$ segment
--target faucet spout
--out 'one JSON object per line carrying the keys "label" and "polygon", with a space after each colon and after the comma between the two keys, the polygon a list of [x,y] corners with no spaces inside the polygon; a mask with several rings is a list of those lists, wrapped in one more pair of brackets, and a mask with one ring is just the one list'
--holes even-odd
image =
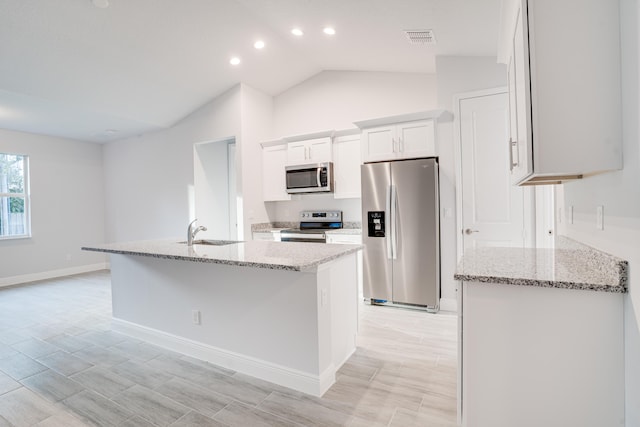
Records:
{"label": "faucet spout", "polygon": [[194,225],[197,220],[198,219],[194,219],[189,225],[188,227],[187,234],[188,234],[187,239],[187,245],[192,247],[194,239],[196,235],[199,231],[206,231],[207,229],[206,227],[202,226],[198,226],[198,227],[194,229]]}

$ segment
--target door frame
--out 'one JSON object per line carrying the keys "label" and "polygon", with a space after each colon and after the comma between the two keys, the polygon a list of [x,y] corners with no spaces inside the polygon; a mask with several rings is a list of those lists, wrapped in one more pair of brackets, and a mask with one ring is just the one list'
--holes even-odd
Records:
{"label": "door frame", "polygon": [[[460,110],[460,105],[463,100],[493,95],[508,94],[508,88],[505,86],[487,89],[460,93],[453,95],[454,113],[454,154],[455,176],[456,208],[456,248],[457,262],[462,257],[464,250],[464,242],[462,232],[463,217],[462,200],[462,151]],[[534,213],[535,205],[534,193],[530,187],[524,187],[524,209],[525,247],[535,247],[535,217]]]}

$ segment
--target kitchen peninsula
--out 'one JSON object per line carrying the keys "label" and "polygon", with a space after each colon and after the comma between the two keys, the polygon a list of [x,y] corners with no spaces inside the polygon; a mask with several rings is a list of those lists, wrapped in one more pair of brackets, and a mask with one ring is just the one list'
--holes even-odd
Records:
{"label": "kitchen peninsula", "polygon": [[356,255],[361,245],[318,245],[311,243],[289,243],[258,241],[236,242],[220,245],[196,244],[189,246],[175,239],[96,245],[81,249],[111,254],[113,329],[143,340],[227,368],[317,396],[321,395],[334,383],[336,370],[354,353],[357,328],[357,268]]}

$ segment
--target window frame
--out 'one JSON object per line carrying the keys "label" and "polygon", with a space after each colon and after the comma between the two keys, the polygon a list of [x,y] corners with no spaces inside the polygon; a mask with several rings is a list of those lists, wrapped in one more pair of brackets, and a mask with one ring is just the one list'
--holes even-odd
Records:
{"label": "window frame", "polygon": [[23,158],[23,179],[24,193],[12,193],[8,192],[6,193],[0,192],[0,198],[5,197],[18,197],[24,199],[25,230],[24,234],[8,235],[0,235],[0,241],[22,239],[27,239],[32,237],[31,230],[31,218],[30,195],[30,162],[29,155],[25,154],[12,153],[4,152],[0,152],[1,155],[19,156]]}

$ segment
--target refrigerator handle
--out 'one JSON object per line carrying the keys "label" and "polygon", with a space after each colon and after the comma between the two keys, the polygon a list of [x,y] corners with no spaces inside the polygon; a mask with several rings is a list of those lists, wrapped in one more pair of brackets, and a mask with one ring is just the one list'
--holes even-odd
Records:
{"label": "refrigerator handle", "polygon": [[391,225],[390,227],[391,217],[390,213],[391,211],[392,189],[392,185],[388,185],[386,190],[385,205],[385,210],[387,217],[385,221],[385,238],[387,249],[387,258],[392,260],[394,255],[392,251],[391,232]]}
{"label": "refrigerator handle", "polygon": [[397,190],[395,185],[391,185],[390,204],[390,217],[388,221],[390,224],[390,231],[391,259],[397,259],[397,241],[398,237],[397,232]]}

